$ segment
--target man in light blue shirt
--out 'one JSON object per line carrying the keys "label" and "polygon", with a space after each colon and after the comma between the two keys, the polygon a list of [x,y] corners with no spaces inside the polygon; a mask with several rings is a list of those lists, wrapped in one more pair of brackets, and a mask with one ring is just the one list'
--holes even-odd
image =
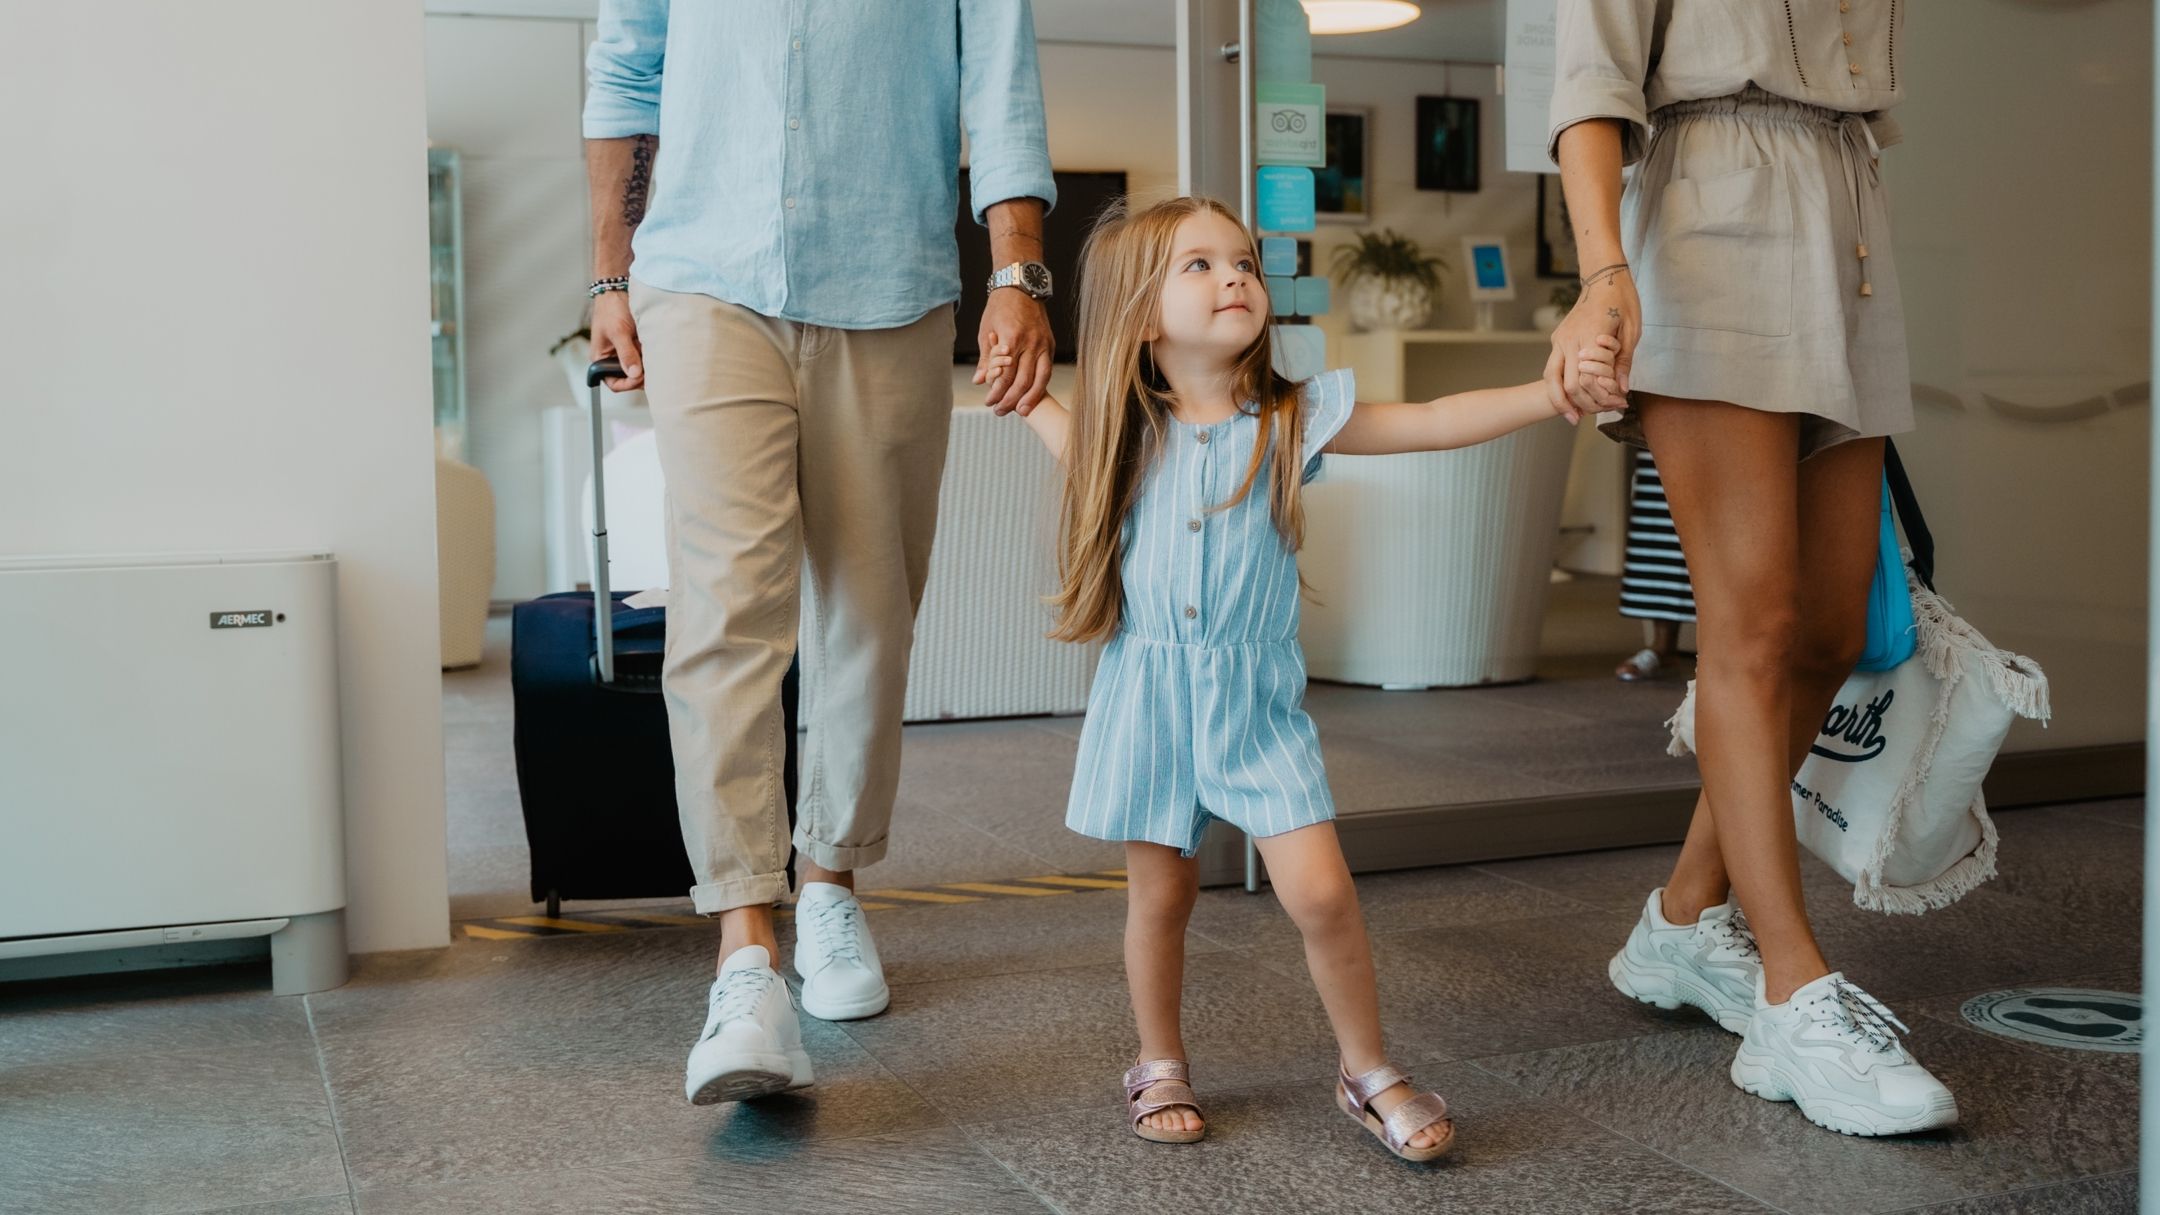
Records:
{"label": "man in light blue shirt", "polygon": [[1014,0],[602,0],[584,117],[595,236],[593,353],[623,361],[615,389],[646,388],[668,488],[671,588],[664,674],[679,808],[699,912],[721,919],[720,968],[685,1082],[693,1103],[746,1099],[811,1083],[811,1067],[777,959],[772,906],[789,896],[781,685],[801,637],[803,675],[817,693],[801,760],[797,945],[804,1011],[829,1020],[876,1015],[890,996],[853,890],[854,871],[883,857],[899,769],[900,726],[914,616],[927,575],[951,411],[959,152],[966,129],[975,220],[989,228],[994,272],[979,345],[1016,354],[1012,370],[984,378],[993,410],[1028,412],[1046,389],[1053,350],[1043,302],[1054,286],[1041,263],[1041,218],[1054,200],[1029,3]]}

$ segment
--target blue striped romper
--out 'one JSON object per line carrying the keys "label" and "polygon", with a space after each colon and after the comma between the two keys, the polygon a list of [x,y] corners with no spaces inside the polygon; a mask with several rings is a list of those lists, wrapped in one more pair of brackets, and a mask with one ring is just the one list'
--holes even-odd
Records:
{"label": "blue striped romper", "polygon": [[[1220,818],[1256,837],[1276,835],[1335,817],[1313,722],[1301,707],[1307,674],[1298,636],[1300,588],[1295,554],[1286,549],[1273,523],[1264,474],[1241,502],[1225,511],[1209,511],[1237,491],[1248,465],[1260,422],[1242,411],[1231,419],[1203,427],[1174,421],[1124,527],[1122,546],[1123,623],[1103,653],[1090,696],[1067,813],[1067,827],[1097,839],[1153,842],[1195,854],[1211,818]],[[1354,399],[1352,374],[1341,369],[1314,377],[1302,387],[1304,481],[1317,475],[1321,451],[1349,419]]]}

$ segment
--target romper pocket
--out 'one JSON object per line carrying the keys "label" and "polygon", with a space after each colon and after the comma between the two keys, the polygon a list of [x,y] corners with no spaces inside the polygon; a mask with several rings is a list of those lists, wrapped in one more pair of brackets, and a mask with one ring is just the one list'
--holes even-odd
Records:
{"label": "romper pocket", "polygon": [[1645,324],[1777,336],[1791,333],[1793,312],[1794,244],[1791,194],[1780,166],[1771,163],[1714,176],[1673,180],[1663,187],[1648,235],[1655,245],[1647,251],[1654,277],[1644,293]]}

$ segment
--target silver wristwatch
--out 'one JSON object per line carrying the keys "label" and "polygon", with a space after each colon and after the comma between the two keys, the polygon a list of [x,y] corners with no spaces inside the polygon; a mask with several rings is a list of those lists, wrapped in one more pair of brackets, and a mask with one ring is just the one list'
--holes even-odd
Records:
{"label": "silver wristwatch", "polygon": [[993,291],[1002,287],[1018,287],[1037,300],[1047,299],[1052,295],[1053,285],[1051,271],[1040,262],[1022,261],[1013,263],[994,272],[987,281],[987,290]]}

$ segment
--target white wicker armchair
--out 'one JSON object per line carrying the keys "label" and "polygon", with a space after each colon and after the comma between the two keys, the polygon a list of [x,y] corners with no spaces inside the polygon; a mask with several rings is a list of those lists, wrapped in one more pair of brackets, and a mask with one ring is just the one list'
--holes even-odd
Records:
{"label": "white wicker armchair", "polygon": [[444,669],[474,666],[482,661],[490,597],[495,576],[494,501],[488,479],[475,467],[440,456],[436,464],[441,663]]}

